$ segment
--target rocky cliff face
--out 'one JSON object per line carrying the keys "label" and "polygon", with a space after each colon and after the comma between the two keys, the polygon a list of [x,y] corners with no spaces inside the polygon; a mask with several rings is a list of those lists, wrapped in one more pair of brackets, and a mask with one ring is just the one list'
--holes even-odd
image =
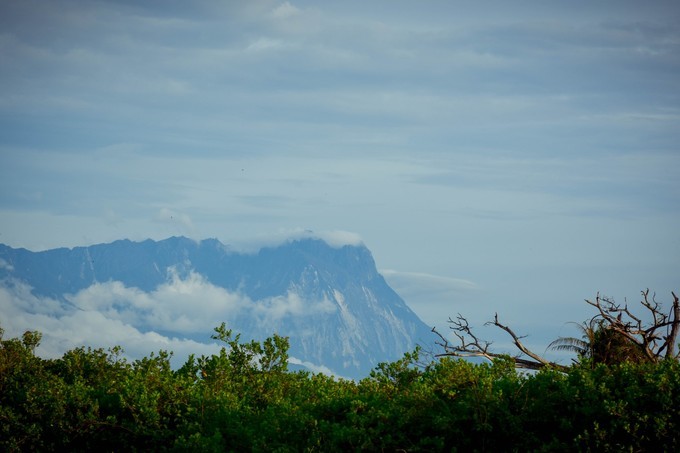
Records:
{"label": "rocky cliff face", "polygon": [[[181,237],[175,237],[160,241],[133,242],[124,239],[108,244],[35,252],[0,245],[0,278],[5,286],[21,284],[29,286],[33,297],[59,301],[58,313],[51,314],[57,319],[75,310],[95,311],[140,331],[206,342],[213,328],[223,322],[246,338],[262,339],[274,333],[290,337],[290,355],[303,362],[325,367],[342,377],[364,377],[378,362],[396,360],[419,344],[426,344],[433,339],[430,330],[389,286],[378,272],[369,250],[363,245],[332,246],[319,239],[309,238],[290,241],[252,253],[235,252],[213,238],[197,242]],[[23,307],[24,311],[39,310],[29,304]]]}

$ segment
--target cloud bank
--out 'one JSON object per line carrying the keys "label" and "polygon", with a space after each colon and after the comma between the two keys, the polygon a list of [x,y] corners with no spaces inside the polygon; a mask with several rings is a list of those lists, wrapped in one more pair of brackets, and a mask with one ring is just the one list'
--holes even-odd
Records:
{"label": "cloud bank", "polygon": [[[633,299],[640,289],[678,290],[680,202],[680,11],[675,0],[603,0],[574,7],[573,2],[464,2],[370,1],[316,2],[289,0],[170,2],[28,0],[0,2],[0,242],[33,250],[181,235],[219,238],[224,244],[296,228],[359,231],[382,267],[442,275],[465,275],[483,290],[448,294],[446,284],[419,278],[428,298],[418,298],[413,281],[397,281],[409,303],[427,310],[426,299],[499,304],[542,327],[536,306],[569,314],[571,307],[599,290]],[[456,309],[437,303],[444,319]],[[355,243],[352,238],[340,238],[338,244]]]}
{"label": "cloud bank", "polygon": [[[213,328],[224,322],[231,328],[238,324],[240,319],[254,319],[263,329],[272,329],[288,316],[300,317],[320,312],[332,313],[337,309],[330,300],[309,301],[302,298],[292,290],[285,295],[254,301],[244,296],[213,285],[194,271],[183,277],[170,268],[168,281],[150,292],[125,286],[120,282],[97,283],[75,294],[65,296],[64,301],[34,295],[28,285],[15,280],[6,280],[0,283],[0,317],[6,337],[17,337],[27,330],[37,330],[43,333],[43,341],[36,353],[44,357],[57,357],[70,349],[85,345],[97,348],[109,348],[115,345],[122,346],[128,358],[136,359],[158,350],[174,351],[173,365],[180,365],[189,354],[212,354],[220,348],[210,338]],[[260,333],[264,336],[272,335],[274,330]]]}
{"label": "cloud bank", "polygon": [[333,248],[341,248],[345,246],[361,246],[365,244],[359,234],[351,232],[338,230],[316,231],[300,228],[292,228],[294,229],[281,230],[275,233],[243,239],[229,244],[230,249],[242,253],[256,253],[263,248],[270,247],[276,247],[289,242],[307,239],[318,239],[323,241]]}

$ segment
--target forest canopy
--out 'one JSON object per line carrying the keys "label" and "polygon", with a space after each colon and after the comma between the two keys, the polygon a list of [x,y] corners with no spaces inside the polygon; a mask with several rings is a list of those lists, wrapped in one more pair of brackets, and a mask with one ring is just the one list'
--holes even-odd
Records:
{"label": "forest canopy", "polygon": [[[55,359],[43,359],[34,354],[42,335],[29,331],[20,338],[0,338],[0,448],[4,451],[89,451],[100,449],[128,451],[344,451],[348,450],[435,451],[502,451],[645,450],[678,451],[680,447],[680,362],[660,330],[647,327],[642,332],[656,333],[654,337],[634,337],[648,347],[657,336],[654,361],[647,354],[618,356],[621,360],[597,360],[594,350],[580,349],[574,364],[560,368],[545,365],[532,373],[518,372],[516,357],[492,356],[489,363],[476,364],[450,354],[426,361],[419,348],[393,363],[382,363],[366,378],[356,382],[287,368],[287,339],[275,335],[262,342],[243,340],[223,324],[215,329],[213,337],[224,345],[216,355],[189,358],[179,369],[170,368],[171,353],[162,351],[132,362],[123,358],[120,348],[104,349],[76,348]],[[626,315],[637,316],[628,308],[597,299],[603,311],[595,318],[637,330],[646,325],[624,320]],[[668,318],[653,318],[668,329],[662,332],[672,336],[674,310]],[[652,313],[667,313],[649,299],[646,307]],[[555,345],[573,345],[565,340]]]}

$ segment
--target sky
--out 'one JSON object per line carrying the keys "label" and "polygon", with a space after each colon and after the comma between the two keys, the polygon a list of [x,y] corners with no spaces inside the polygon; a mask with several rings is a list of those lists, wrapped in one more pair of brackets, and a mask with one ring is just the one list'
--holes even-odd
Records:
{"label": "sky", "polygon": [[484,337],[497,334],[482,325],[497,313],[540,352],[555,337],[579,333],[568,322],[581,322],[594,314],[584,301],[599,293],[635,304],[646,287],[657,293],[659,302],[671,303],[670,290],[680,291],[680,6],[674,1],[360,1],[162,1],[5,0],[0,2],[0,243],[35,250],[181,235],[197,239],[216,237],[225,244],[251,243],[301,231],[343,231],[367,244],[385,278],[425,322],[445,330],[448,317],[464,314]]}

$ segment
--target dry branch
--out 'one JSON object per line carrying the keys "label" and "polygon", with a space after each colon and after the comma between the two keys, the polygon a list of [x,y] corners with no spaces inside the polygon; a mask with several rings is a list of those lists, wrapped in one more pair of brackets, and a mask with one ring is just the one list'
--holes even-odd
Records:
{"label": "dry branch", "polygon": [[[435,355],[439,357],[448,356],[465,358],[476,357],[481,357],[491,361],[496,358],[507,357],[506,354],[495,353],[490,351],[491,342],[480,340],[472,331],[466,318],[459,314],[455,320],[449,318],[450,328],[458,340],[459,344],[451,344],[448,339],[434,328],[432,330],[440,339],[435,343],[442,347],[445,352]],[[520,337],[509,327],[499,322],[497,313],[493,321],[486,322],[486,325],[491,324],[502,329],[510,335],[515,345],[519,350],[520,354],[511,358],[515,364],[516,368],[537,370],[548,367],[562,371],[566,371],[567,367],[547,360],[527,348],[522,342]]]}
{"label": "dry branch", "polygon": [[[643,354],[640,360],[656,362],[666,358],[680,359],[680,352],[675,352],[680,331],[680,300],[672,291],[673,301],[672,307],[669,313],[664,313],[661,306],[647,290],[643,291],[641,304],[647,312],[647,318],[651,318],[651,324],[645,324],[642,317],[630,310],[627,304],[622,306],[611,299],[597,294],[595,301],[586,300],[586,302],[598,310],[587,325],[592,326],[600,326],[604,329],[609,329],[622,337],[631,346],[638,349]],[[449,356],[462,358],[481,357],[491,361],[508,355],[490,351],[491,342],[482,340],[473,332],[466,318],[459,313],[455,319],[448,318],[449,326],[458,343],[451,343],[448,338],[434,328],[432,330],[440,339],[434,343],[442,348],[444,352],[434,355],[438,357]],[[567,371],[568,367],[548,360],[528,349],[521,341],[523,337],[518,335],[508,326],[501,323],[496,312],[493,320],[486,323],[496,326],[506,332],[512,339],[515,346],[520,352],[517,356],[511,357],[517,368],[537,370],[548,367],[561,371]],[[640,354],[636,353],[636,357],[640,358]]]}
{"label": "dry branch", "polygon": [[674,299],[671,310],[668,314],[662,312],[662,306],[656,301],[654,293],[651,297],[648,289],[641,293],[643,299],[640,303],[646,310],[651,318],[651,324],[645,324],[640,317],[633,313],[626,305],[622,307],[607,297],[602,297],[598,294],[594,302],[586,300],[587,303],[595,307],[598,311],[597,316],[604,320],[606,326],[624,337],[641,351],[649,361],[655,362],[665,358],[678,358],[675,352],[680,321],[680,302],[674,292],[671,293]]}

